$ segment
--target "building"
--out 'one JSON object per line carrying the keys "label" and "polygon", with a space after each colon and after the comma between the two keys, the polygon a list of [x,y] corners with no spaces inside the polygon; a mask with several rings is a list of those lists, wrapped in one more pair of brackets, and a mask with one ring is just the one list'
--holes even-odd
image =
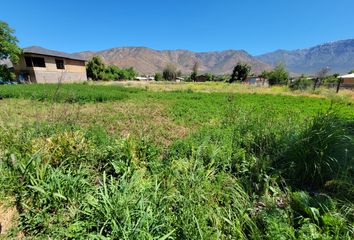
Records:
{"label": "building", "polygon": [[264,78],[256,77],[248,77],[245,81],[245,83],[252,85],[260,86],[264,86],[268,87],[269,85],[268,79]]}
{"label": "building", "polygon": [[340,79],[342,79],[341,86],[347,88],[354,88],[354,73],[350,74],[344,75],[337,77]]}
{"label": "building", "polygon": [[14,65],[14,70],[18,80],[35,83],[55,83],[62,82],[64,83],[86,81],[87,79],[85,62],[87,61],[83,58],[74,54],[70,54],[46,49],[40,47],[34,46],[32,47],[24,48],[19,63]]}
{"label": "building", "polygon": [[209,80],[208,76],[204,75],[198,75],[200,76],[196,76],[195,81],[196,82],[205,82]]}

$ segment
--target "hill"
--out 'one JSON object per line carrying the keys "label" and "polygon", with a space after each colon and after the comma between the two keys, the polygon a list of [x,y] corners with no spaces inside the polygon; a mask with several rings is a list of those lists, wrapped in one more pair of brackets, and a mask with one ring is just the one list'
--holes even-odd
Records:
{"label": "hill", "polygon": [[233,50],[206,52],[194,52],[186,50],[155,50],[143,47],[124,47],[120,48],[114,48],[107,50],[95,52],[90,51],[77,53],[83,57],[90,58],[96,55],[100,56],[106,63],[116,65],[120,67],[130,67],[132,66],[138,70],[138,72],[146,74],[152,74],[156,72],[161,72],[167,64],[172,63],[176,65],[178,69],[184,73],[190,73],[195,62],[199,62],[200,66],[199,68],[200,72],[210,72],[220,74],[231,73],[233,68],[237,62],[245,62],[251,65],[253,72],[258,73],[266,69],[271,69],[270,65],[264,63],[242,50]]}
{"label": "hill", "polygon": [[258,56],[257,59],[263,62],[274,66],[277,62],[281,61],[284,62],[288,69],[293,72],[300,73],[314,74],[324,67],[329,67],[332,72],[345,73],[353,69],[354,69],[354,39],[348,39],[319,45],[309,48],[290,51],[284,50],[279,50]]}

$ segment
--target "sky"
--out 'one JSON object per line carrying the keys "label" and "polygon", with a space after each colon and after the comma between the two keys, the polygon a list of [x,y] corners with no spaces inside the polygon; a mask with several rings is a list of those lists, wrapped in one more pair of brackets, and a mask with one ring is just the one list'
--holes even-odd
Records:
{"label": "sky", "polygon": [[279,49],[285,49],[290,50],[309,47],[319,44],[344,39],[354,38],[354,0],[196,0],[132,0],[126,1],[116,0],[61,0],[57,1],[45,0],[0,0],[0,20],[7,22],[15,31],[20,47],[26,47],[36,45],[55,50],[67,52],[94,51],[107,49],[115,47],[142,46],[160,50],[185,49],[198,52],[234,49],[238,50],[243,49],[254,55],[258,55]]}

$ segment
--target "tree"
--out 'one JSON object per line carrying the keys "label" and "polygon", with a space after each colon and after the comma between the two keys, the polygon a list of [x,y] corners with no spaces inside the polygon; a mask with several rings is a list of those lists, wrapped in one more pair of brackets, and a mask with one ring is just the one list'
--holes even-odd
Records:
{"label": "tree", "polygon": [[163,78],[166,80],[175,80],[177,77],[177,70],[176,66],[172,64],[169,64],[164,68],[163,73]]}
{"label": "tree", "polygon": [[348,72],[348,74],[353,74],[354,72],[354,70],[350,70],[352,71]]}
{"label": "tree", "polygon": [[244,63],[239,63],[234,67],[233,72],[231,76],[230,83],[237,81],[245,81],[247,78],[251,70],[251,68],[248,64]]}
{"label": "tree", "polygon": [[198,76],[199,62],[195,62],[192,69],[192,72],[190,77],[192,81],[195,81],[197,76]]}
{"label": "tree", "polygon": [[[8,24],[6,22],[0,21],[0,60],[9,60],[14,64],[18,63],[20,55],[22,52],[21,47],[20,49],[17,45],[18,42],[17,38],[12,34],[14,34],[14,30],[10,28]],[[14,79],[14,75],[7,67],[7,66],[3,64],[4,65],[0,65],[0,78],[9,79]]]}
{"label": "tree", "polygon": [[281,62],[277,64],[277,65],[273,70],[268,73],[267,74],[268,80],[270,85],[274,85],[287,84],[289,78],[289,74],[285,68],[284,64]]}
{"label": "tree", "polygon": [[163,79],[163,78],[162,74],[158,72],[159,73],[155,73],[154,80],[157,81],[162,81]]}
{"label": "tree", "polygon": [[105,79],[105,71],[106,67],[104,63],[100,57],[99,56],[95,56],[90,60],[89,60],[86,69],[87,67],[87,77],[92,79],[93,80],[100,80]]}

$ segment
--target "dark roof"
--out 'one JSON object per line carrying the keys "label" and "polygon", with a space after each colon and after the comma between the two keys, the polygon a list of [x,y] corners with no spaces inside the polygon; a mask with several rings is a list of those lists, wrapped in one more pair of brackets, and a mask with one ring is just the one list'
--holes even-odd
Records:
{"label": "dark roof", "polygon": [[23,53],[30,53],[43,55],[50,56],[65,58],[70,59],[84,61],[86,61],[86,59],[80,56],[75,54],[71,54],[57,51],[55,51],[47,49],[37,46],[32,46],[23,49]]}

